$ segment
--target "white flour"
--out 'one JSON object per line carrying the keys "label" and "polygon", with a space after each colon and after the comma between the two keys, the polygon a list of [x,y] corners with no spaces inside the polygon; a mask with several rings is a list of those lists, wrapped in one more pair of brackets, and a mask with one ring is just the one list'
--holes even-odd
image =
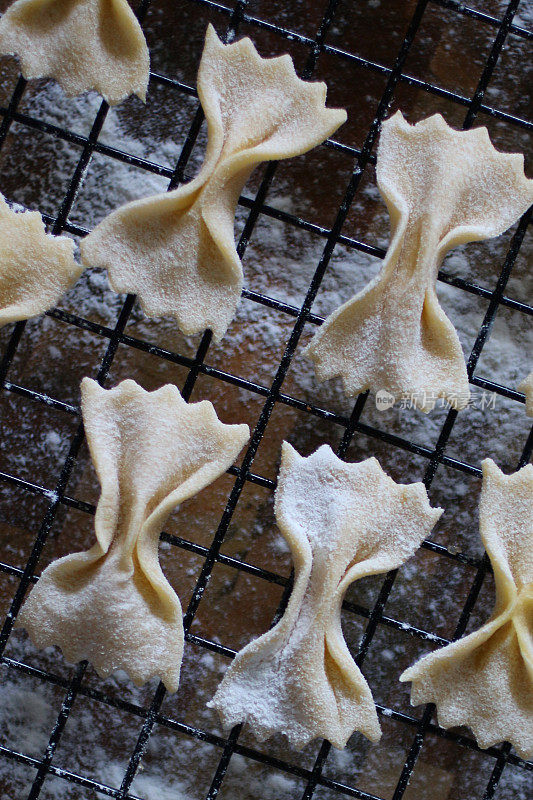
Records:
{"label": "white flour", "polygon": [[[81,699],[76,703],[53,763],[119,787],[142,720]],[[325,241],[261,216],[243,259],[246,286],[297,306],[302,302]],[[385,613],[451,637],[474,573],[422,551],[401,570]],[[131,791],[149,800],[193,800],[205,796],[221,751],[157,726]],[[209,350],[205,361],[270,384],[293,319],[244,300],[222,344]],[[446,453],[477,466],[487,454],[506,470],[514,469],[530,428],[522,405],[496,397],[496,409],[467,409],[458,416]],[[0,165],[3,182],[22,187],[8,198],[55,214],[81,149],[72,144],[27,135],[24,152],[5,158]],[[0,695],[0,743],[37,757],[43,753],[64,692],[2,668]],[[102,344],[92,336],[46,318],[30,322],[28,338],[36,358],[25,383],[55,394],[50,385],[65,356],[77,365],[57,388],[69,402],[77,402],[77,382],[83,373],[94,376]],[[132,133],[141,106],[135,100],[109,112],[100,141],[125,151],[171,167],[176,161],[195,106],[192,99],[163,108],[160,130],[142,124]],[[89,228],[114,208],[129,200],[166,189],[168,179],[95,154],[69,218]],[[446,508],[433,538],[471,554],[480,555],[476,510],[479,482],[458,471],[440,467],[430,493],[431,504]],[[17,423],[10,432],[9,471],[31,478],[42,460],[42,482],[52,486],[68,446],[70,431],[59,427],[57,411],[48,414],[48,429],[36,430],[32,416],[16,417],[17,401],[7,396]],[[513,388],[532,369],[530,325],[524,315],[501,308],[476,373]],[[402,634],[381,626],[363,670],[378,701],[409,711],[406,690],[394,684],[405,660],[430,649]],[[220,798],[278,800],[301,795],[302,780],[235,755],[221,792]],[[338,244],[312,310],[324,316],[366,284],[379,268],[380,260]],[[178,712],[186,717],[188,704],[199,724],[218,732],[215,713],[204,709],[227,662],[208,653],[190,655],[189,672],[185,666]],[[87,135],[99,103],[95,95],[68,101],[56,85],[47,83],[24,104],[24,111]],[[282,390],[321,407],[349,416],[353,404],[343,394],[339,382],[318,386],[310,363],[299,355],[315,326],[308,325]],[[441,409],[427,416],[413,410],[378,412],[370,396],[361,421],[429,447],[434,446],[446,415]],[[113,326],[122,302],[109,288],[104,274],[88,269],[61,306],[104,325]],[[450,254],[443,269],[493,288],[509,242],[508,234],[495,242],[458,249]],[[457,328],[466,356],[470,352],[489,302],[439,282],[437,289],[442,306]],[[426,461],[357,433],[347,457],[353,461],[375,454],[395,481],[421,480]],[[325,770],[329,776],[353,782],[356,774],[370,774],[368,790],[379,793],[379,759],[358,736],[344,752],[332,752]],[[291,443],[306,455],[322,441],[338,442],[340,428],[279,405]],[[240,421],[235,396],[255,422],[260,405],[251,404],[249,392],[199,380],[193,399],[211,398],[226,423]],[[452,798],[481,796],[493,762],[464,750],[457,761]],[[386,247],[389,225],[386,210],[377,204],[375,187],[370,182],[356,201],[350,220],[357,220],[371,204],[373,209],[364,238],[352,221],[343,232]],[[146,320],[136,307],[132,316],[134,334],[191,356],[200,340],[181,337],[170,320]],[[149,368],[139,355],[119,348],[112,374],[161,383],[175,379],[174,367],[163,361]],[[290,170],[275,182],[266,202],[282,210],[317,211]],[[281,539],[273,533],[270,501],[260,489],[248,502],[262,508],[253,519],[253,541],[269,538],[272,557],[287,557]],[[0,762],[0,800],[25,795],[35,771],[2,758]],[[37,656],[19,631],[11,637],[7,655],[62,673],[61,659],[54,650]],[[499,800],[527,800],[527,773],[508,765],[498,791]],[[508,289],[510,296],[531,300],[532,276],[526,269],[528,237]],[[382,748],[383,758],[388,758],[388,747],[399,753],[397,773],[413,736],[391,721]],[[47,779],[40,797],[49,800],[69,800],[86,795],[68,781]],[[138,691],[119,674],[105,685],[135,702],[148,704],[155,684]],[[260,748],[311,768],[316,747],[295,755],[277,740]],[[253,595],[256,579],[240,574],[230,597],[261,602],[263,583]],[[380,579],[361,582],[351,600],[372,606],[377,595]],[[362,630],[361,619],[345,614],[345,637],[355,653]],[[35,159],[41,159],[41,170],[27,183],[15,180]],[[11,563],[23,565],[31,538],[9,555]],[[491,593],[487,591],[475,610],[483,621],[491,609]],[[196,146],[186,173],[195,174],[202,159],[202,146]],[[224,615],[227,599],[222,591],[210,601]],[[8,377],[15,382],[25,367],[20,355]],[[439,750],[422,753],[419,765],[439,760]],[[41,505],[37,503],[28,528],[35,530],[41,517]],[[239,232],[248,212],[239,207],[236,228]],[[530,13],[526,4],[517,23],[527,25]],[[323,789],[316,795],[323,800],[334,795]],[[265,434],[276,438],[277,422]],[[262,470],[261,451],[254,469]],[[181,551],[171,551],[170,556],[181,560]],[[275,467],[277,444],[270,456]],[[337,180],[348,182],[344,171]]]}

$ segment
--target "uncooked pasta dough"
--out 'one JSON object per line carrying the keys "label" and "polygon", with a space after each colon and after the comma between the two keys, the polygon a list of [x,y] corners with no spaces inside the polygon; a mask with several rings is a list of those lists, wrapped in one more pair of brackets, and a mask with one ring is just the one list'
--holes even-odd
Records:
{"label": "uncooked pasta dough", "polygon": [[104,219],[80,245],[84,264],[107,268],[112,289],[137,294],[144,311],[151,317],[169,315],[175,318],[184,333],[191,334],[210,328],[217,340],[222,337],[234,315],[243,287],[242,266],[234,243],[234,213],[241,190],[254,166],[263,161],[287,158],[306,152],[327,138],[346,118],[345,110],[325,108],[326,88],[325,83],[308,83],[297,78],[290,56],[261,59],[248,37],[230,45],[221,44],[211,24],[208,28],[197,80],[199,97],[208,123],[208,144],[203,167],[195,179],[176,190],[128,203]]}
{"label": "uncooked pasta dough", "polygon": [[505,476],[490,458],[482,461],[483,481],[480,505],[480,533],[493,568],[496,591],[495,609],[488,622],[470,635],[428,655],[402,674],[400,681],[412,681],[411,703],[415,704],[436,702],[439,724],[446,728],[458,725],[467,725],[472,729],[480,747],[485,748],[505,740],[512,743],[521,757],[527,759],[533,757],[533,468],[530,464],[513,474]]}
{"label": "uncooked pasta dough", "polygon": [[41,648],[57,643],[69,661],[89,659],[103,678],[118,668],[125,670],[138,686],[154,676],[159,676],[169,691],[177,691],[184,639],[180,601],[162,573],[158,559],[158,540],[166,518],[176,506],[208,485],[229,467],[249,437],[248,426],[221,424],[210,401],[187,404],[175,386],[167,385],[149,394],[130,379],[107,391],[86,377],[82,382],[82,412],[88,444],[102,490],[95,516],[96,543],[90,550],[60,558],[45,569],[21,611],[16,623],[26,628],[35,644]]}
{"label": "uncooked pasta dough", "polygon": [[74,242],[70,238],[47,235],[41,215],[36,211],[15,212],[6,203],[4,198],[0,193],[0,325],[29,318],[52,308],[82,273],[82,268],[74,259]]}
{"label": "uncooked pasta dough", "polygon": [[527,416],[533,416],[533,370],[522,382],[518,387],[519,391],[524,392],[526,399],[526,412]]}
{"label": "uncooked pasta dough", "polygon": [[467,405],[470,393],[463,353],[456,331],[439,304],[435,289],[439,266],[447,252],[458,245],[499,235],[517,220],[533,201],[533,180],[525,179],[522,155],[502,153],[494,150],[485,127],[455,132],[438,113],[412,126],[398,112],[384,123],[377,156],[377,182],[390,214],[392,237],[382,269],[377,277],[357,295],[333,312],[319,329],[305,352],[313,359],[318,381],[341,376],[347,395],[352,396],[368,389],[389,391],[396,399],[407,397],[423,411],[430,411],[440,396],[456,409]]}
{"label": "uncooked pasta dough", "polygon": [[258,740],[262,740],[276,732],[283,732],[295,747],[300,748],[315,737],[325,737],[341,749],[355,729],[374,741],[378,740],[381,733],[371,692],[345,643],[341,626],[341,604],[348,587],[354,580],[398,567],[413,553],[441,515],[441,509],[430,508],[424,484],[399,485],[386,475],[374,457],[360,463],[343,463],[326,444],[307,458],[302,457],[288,444],[284,442],[275,505],[277,523],[291,549],[295,572],[294,586],[286,611],[277,625],[238,653],[209,705],[217,709],[225,728],[247,720]]}
{"label": "uncooked pasta dough", "polygon": [[48,77],[56,79],[68,95],[73,96],[95,88],[110,105],[117,104],[133,93],[145,100],[149,77],[149,53],[141,27],[126,0],[17,0],[0,19],[0,52],[19,55],[22,73],[26,79]]}

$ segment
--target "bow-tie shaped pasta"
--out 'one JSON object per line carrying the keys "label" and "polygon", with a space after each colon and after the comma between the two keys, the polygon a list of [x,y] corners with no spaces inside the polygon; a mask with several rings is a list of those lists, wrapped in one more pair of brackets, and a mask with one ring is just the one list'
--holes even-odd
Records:
{"label": "bow-tie shaped pasta", "polygon": [[533,416],[533,370],[522,382],[518,387],[519,391],[524,392],[526,399],[526,412],[527,416]]}
{"label": "bow-tie shaped pasta", "polygon": [[79,277],[83,269],[73,258],[75,244],[70,238],[47,235],[41,215],[37,212],[14,212],[6,203],[4,198],[0,193],[0,326],[40,314],[53,307],[61,297]]}
{"label": "bow-tie shaped pasta", "polygon": [[398,111],[394,116],[384,123],[377,156],[377,182],[390,214],[392,237],[380,274],[358,294],[331,314],[318,331],[305,352],[313,359],[319,382],[341,375],[347,396],[353,396],[367,389],[388,391],[397,397],[413,396],[418,408],[426,412],[432,409],[436,398],[443,397],[455,408],[465,407],[469,397],[469,384],[462,350],[456,331],[439,304],[435,289],[439,266],[447,252],[459,244],[494,237],[502,233],[524,213],[533,201],[533,180],[525,179],[522,155],[497,152],[492,145],[485,127],[456,132],[437,114],[411,126]]}
{"label": "bow-tie shaped pasta", "polygon": [[494,571],[496,601],[493,615],[479,630],[424,657],[401,675],[400,681],[412,681],[411,700],[413,705],[429,702],[436,703],[439,723],[446,728],[458,725],[468,725],[472,730],[480,747],[485,748],[505,740],[513,744],[520,756],[527,759],[533,756],[533,465],[528,465],[510,476],[504,475],[490,458],[482,461],[483,481],[480,505],[480,533]]}
{"label": "bow-tie shaped pasta", "polygon": [[158,559],[159,536],[168,515],[176,506],[211,483],[231,465],[249,436],[248,425],[222,425],[209,401],[187,405],[176,387],[167,385],[149,394],[130,379],[107,391],[86,377],[82,382],[82,412],[88,444],[102,490],[95,516],[96,543],[90,550],[60,558],[45,569],[18,616],[17,623],[26,628],[37,647],[59,644],[67,660],[89,659],[103,678],[118,668],[124,669],[138,686],[157,674],[170,692],[178,688],[184,636],[180,601],[162,573]]}
{"label": "bow-tie shaped pasta", "polygon": [[243,287],[242,266],[234,243],[234,214],[239,195],[254,166],[263,161],[287,158],[306,152],[324,140],[346,120],[346,111],[325,108],[326,84],[304,82],[298,78],[289,55],[268,59],[261,58],[248,37],[229,45],[223,45],[209,24],[198,74],[198,94],[208,123],[208,144],[203,167],[195,179],[173,191],[129,203],[105,218],[81,244],[82,262],[107,269],[111,286],[118,292],[136,293],[147,316],[173,315],[184,333],[191,334],[210,328],[217,340],[223,336],[234,315]]}
{"label": "bow-tie shaped pasta", "polygon": [[149,76],[149,53],[141,27],[126,0],[17,0],[0,19],[0,52],[19,55],[22,73],[26,79],[49,77],[58,81],[68,96],[74,96],[93,89],[99,92],[110,105],[115,105],[133,93],[145,100]]}
{"label": "bow-tie shaped pasta", "polygon": [[284,443],[275,506],[277,522],[291,549],[295,572],[294,586],[285,614],[275,627],[245,647],[234,659],[209,706],[217,709],[225,728],[247,720],[258,740],[262,740],[276,732],[283,732],[295,747],[300,748],[315,737],[324,737],[341,749],[355,729],[375,742],[381,733],[371,692],[362,674],[352,658],[343,637],[341,625],[341,604],[348,585],[361,577],[384,572],[399,566],[413,553],[441,515],[442,510],[430,508],[424,484],[399,485],[386,475],[374,457],[360,463],[345,463],[333,454],[329,446],[323,446],[307,458],[300,456],[288,443]]}

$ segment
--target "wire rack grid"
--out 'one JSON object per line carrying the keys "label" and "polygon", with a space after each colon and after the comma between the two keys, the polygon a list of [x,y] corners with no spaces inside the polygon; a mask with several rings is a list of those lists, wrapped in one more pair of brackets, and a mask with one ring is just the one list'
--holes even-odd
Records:
{"label": "wire rack grid", "polygon": [[[119,344],[186,367],[188,374],[181,391],[188,400],[200,374],[264,396],[264,403],[241,465],[228,470],[235,479],[212,543],[207,547],[165,532],[161,539],[204,559],[184,619],[186,641],[231,659],[235,653],[229,647],[191,633],[191,627],[215,565],[219,563],[284,587],[282,600],[272,624],[280,617],[291,591],[291,579],[221,553],[224,539],[245,485],[249,482],[274,490],[275,482],[252,471],[253,462],[276,404],[286,405],[342,426],[343,434],[337,454],[343,458],[354,436],[361,433],[426,459],[424,482],[428,490],[440,465],[479,477],[479,467],[445,453],[458,412],[449,410],[435,446],[420,444],[360,421],[368,393],[359,396],[349,417],[312,405],[281,391],[305,324],[319,325],[324,320],[310,310],[337,244],[383,257],[383,249],[348,236],[342,229],[368,165],[376,162],[372,151],[397,88],[402,82],[466,107],[463,128],[471,127],[480,111],[530,132],[533,122],[486,104],[485,95],[506,39],[510,34],[531,41],[533,32],[513,22],[520,0],[511,0],[500,18],[452,0],[418,0],[392,66],[384,66],[327,43],[340,3],[329,0],[314,38],[248,13],[246,0],[239,0],[231,7],[208,0],[189,0],[196,5],[212,8],[227,18],[226,41],[234,39],[243,23],[305,46],[309,53],[301,77],[311,79],[322,53],[386,76],[386,83],[362,147],[357,149],[332,139],[325,145],[353,158],[353,167],[333,224],[329,229],[268,205],[266,199],[278,165],[269,163],[254,199],[242,196],[239,204],[249,210],[237,249],[242,258],[260,215],[271,216],[317,237],[325,243],[302,305],[297,307],[248,288],[242,293],[249,300],[293,318],[294,325],[270,386],[263,385],[208,365],[211,333],[204,333],[194,359],[127,334],[125,329],[136,300],[127,296],[113,328],[55,308],[47,314],[74,328],[88,330],[108,343],[95,378],[104,386]],[[29,766],[36,772],[27,798],[35,800],[50,775],[105,796],[136,800],[130,789],[155,724],[205,743],[221,751],[205,800],[215,800],[235,753],[299,777],[305,786],[302,798],[309,800],[322,788],[363,800],[390,800],[378,796],[323,773],[331,746],[324,740],[311,770],[240,743],[240,725],[225,739],[162,713],[165,688],[159,684],[148,706],[140,706],[85,684],[86,661],[76,665],[68,679],[5,656],[6,646],[27,590],[38,578],[38,562],[59,509],[66,506],[91,515],[95,507],[68,494],[68,485],[83,439],[83,427],[80,420],[53,490],[4,471],[0,480],[46,499],[47,507],[26,564],[22,568],[0,561],[0,570],[18,580],[0,635],[0,662],[3,670],[14,670],[64,689],[64,698],[41,759],[0,745],[0,756]],[[468,98],[407,74],[403,68],[425,14],[429,5],[442,7],[455,21],[468,18],[493,31],[493,42],[475,92]],[[116,787],[56,766],[53,759],[77,696],[134,714],[139,720],[139,732],[120,786]],[[98,141],[109,109],[102,101],[87,137],[45,122],[18,109],[27,84],[20,76],[7,106],[1,108],[0,149],[14,122],[71,142],[81,150],[57,216],[43,215],[52,233],[87,234],[87,230],[68,219],[90,161],[97,152],[168,178],[170,190],[188,178],[187,167],[204,118],[199,104],[174,170]],[[519,222],[493,289],[440,272],[440,280],[486,300],[486,312],[467,363],[471,384],[524,404],[522,393],[476,374],[476,367],[500,306],[526,316],[533,314],[533,307],[506,295],[508,281],[531,218],[531,209]],[[403,798],[427,733],[455,742],[455,746],[480,752],[491,764],[490,778],[482,796],[484,800],[494,797],[507,764],[531,773],[533,763],[521,760],[507,743],[481,751],[470,736],[440,728],[434,720],[434,707],[428,704],[420,718],[379,704],[377,712],[412,730],[412,739],[392,800]],[[396,571],[386,575],[374,605],[368,608],[345,600],[344,609],[367,620],[356,662],[362,666],[380,626],[387,626],[408,635],[443,645],[449,640],[384,613],[396,576]],[[15,324],[2,357],[0,371],[3,390],[45,405],[57,412],[79,418],[79,407],[9,380],[9,373],[27,323]],[[429,540],[422,545],[443,559],[476,571],[452,639],[463,635],[490,566],[486,557],[479,559]],[[197,97],[194,87],[153,71],[151,83],[166,85],[190,97]],[[524,445],[517,469],[529,461],[533,447],[533,429]],[[143,0],[136,13],[142,24],[151,0]]]}

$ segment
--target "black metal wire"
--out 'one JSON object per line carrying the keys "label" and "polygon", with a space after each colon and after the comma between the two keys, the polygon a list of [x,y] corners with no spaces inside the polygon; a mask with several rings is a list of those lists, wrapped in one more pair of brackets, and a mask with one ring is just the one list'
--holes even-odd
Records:
{"label": "black metal wire", "polygon": [[[184,619],[185,640],[232,659],[236,652],[221,644],[192,634],[190,629],[216,562],[285,588],[275,621],[285,606],[291,591],[291,579],[222,553],[224,539],[246,481],[274,490],[275,482],[250,471],[275,404],[280,403],[331,421],[345,429],[337,453],[342,458],[357,432],[428,459],[424,480],[428,489],[440,465],[479,477],[479,467],[446,455],[446,449],[458,412],[448,412],[435,448],[394,435],[360,421],[368,394],[359,395],[348,418],[280,391],[305,324],[321,325],[323,319],[310,310],[336,244],[383,258],[383,249],[348,236],[341,231],[367,165],[376,163],[372,150],[398,85],[407,84],[467,107],[464,128],[470,127],[480,111],[521,129],[532,130],[533,122],[484,104],[483,99],[508,33],[531,41],[533,33],[512,22],[520,0],[511,0],[501,20],[452,0],[418,0],[399,51],[391,68],[327,44],[327,34],[337,11],[337,0],[328,1],[315,37],[309,37],[246,13],[247,0],[239,0],[231,7],[207,0],[189,0],[228,15],[227,41],[233,40],[242,22],[307,46],[310,54],[301,77],[310,78],[321,55],[325,53],[387,76],[387,83],[361,150],[330,140],[324,145],[353,157],[354,165],[332,228],[328,229],[269,206],[266,200],[277,164],[268,164],[256,197],[241,196],[239,203],[249,211],[237,248],[242,257],[260,214],[271,217],[322,238],[326,243],[303,303],[299,308],[246,288],[243,297],[281,312],[296,320],[271,386],[265,386],[215,368],[208,363],[211,333],[204,334],[194,359],[125,334],[135,297],[127,296],[113,329],[58,309],[47,313],[62,324],[89,331],[109,342],[96,378],[103,386],[119,345],[125,345],[187,368],[188,375],[181,392],[188,400],[199,375],[206,375],[266,398],[241,466],[229,468],[236,480],[211,545],[206,547],[163,532],[162,540],[202,557],[203,564]],[[234,752],[293,775],[305,781],[304,800],[311,800],[318,785],[361,800],[384,800],[322,774],[331,745],[323,741],[312,770],[269,755],[239,742],[240,725],[226,739],[172,718],[160,712],[165,690],[160,683],[148,709],[85,685],[86,662],[80,662],[69,680],[5,656],[5,648],[28,586],[38,580],[37,565],[58,509],[63,505],[93,515],[95,506],[67,495],[67,487],[84,435],[78,407],[10,381],[7,377],[26,323],[16,323],[0,363],[1,388],[80,419],[54,489],[0,471],[0,480],[49,500],[33,549],[23,569],[0,561],[0,571],[20,580],[0,634],[0,664],[66,690],[46,751],[40,760],[0,745],[0,755],[35,768],[36,774],[28,798],[37,799],[48,774],[114,798],[143,800],[129,791],[155,723],[221,749],[221,756],[205,800],[216,799]],[[441,6],[451,14],[468,17],[497,31],[477,89],[470,99],[404,73],[402,69],[429,4]],[[142,725],[120,788],[54,766],[53,759],[66,723],[78,695],[137,716]],[[13,122],[80,146],[81,153],[56,217],[43,214],[53,233],[84,235],[88,232],[68,219],[77,192],[94,152],[168,178],[170,189],[189,178],[186,168],[204,116],[199,105],[174,170],[99,142],[108,107],[103,101],[87,137],[17,111],[27,83],[20,77],[7,107],[0,107],[0,150]],[[532,306],[506,295],[505,290],[531,217],[531,208],[516,229],[494,290],[441,272],[438,280],[488,300],[487,310],[467,364],[470,383],[524,404],[522,393],[475,374],[476,366],[500,306],[527,315],[533,314]],[[378,704],[377,712],[413,729],[415,734],[392,799],[402,799],[427,733],[485,755],[495,762],[482,800],[492,800],[507,764],[533,772],[533,763],[519,758],[507,743],[481,751],[472,737],[442,729],[432,721],[433,706],[428,705],[420,718]],[[396,578],[396,570],[386,575],[373,608],[345,601],[343,608],[368,620],[356,660],[361,665],[372,644],[375,632],[381,624],[442,646],[449,640],[387,615],[383,612]],[[441,556],[477,570],[452,639],[462,636],[490,565],[486,556],[476,559],[429,540],[422,545]],[[186,96],[198,97],[194,87],[153,72],[150,81],[171,87]],[[528,462],[533,448],[532,428],[517,468]],[[137,11],[141,23],[151,0],[144,0]]]}

